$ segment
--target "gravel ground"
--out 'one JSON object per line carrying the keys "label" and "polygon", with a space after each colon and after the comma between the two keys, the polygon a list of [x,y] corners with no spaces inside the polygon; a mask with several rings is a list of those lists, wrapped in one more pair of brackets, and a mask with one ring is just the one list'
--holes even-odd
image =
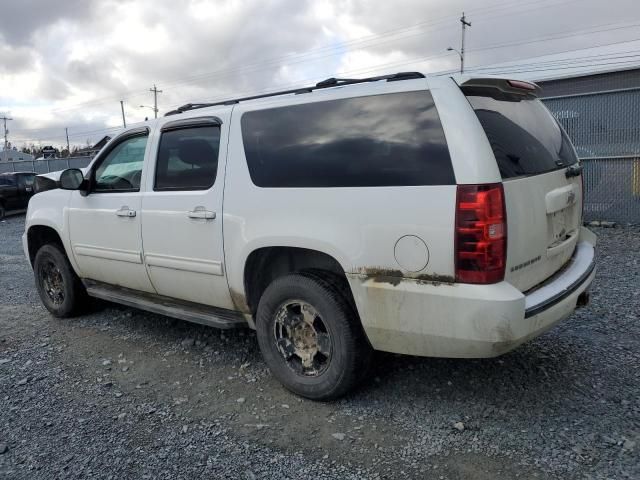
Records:
{"label": "gravel ground", "polygon": [[595,229],[600,237],[598,274],[592,290],[592,303],[552,331],[500,358],[483,360],[429,359],[378,354],[370,381],[349,397],[335,403],[316,403],[300,399],[283,390],[265,368],[252,331],[223,332],[105,303],[83,317],[62,321],[53,318],[41,307],[20,244],[24,216],[16,216],[0,223],[0,477],[11,478],[292,478],[432,478],[437,479],[590,478],[640,478],[640,265],[640,228]]}

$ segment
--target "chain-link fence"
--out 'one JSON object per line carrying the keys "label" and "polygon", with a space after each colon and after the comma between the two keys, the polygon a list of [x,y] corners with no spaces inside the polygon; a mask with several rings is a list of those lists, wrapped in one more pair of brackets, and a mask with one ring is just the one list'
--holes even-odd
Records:
{"label": "chain-link fence", "polygon": [[584,167],[584,177],[585,199],[584,212],[585,220],[604,220],[628,223],[640,223],[640,156],[630,157],[586,158],[582,160]]}
{"label": "chain-link fence", "polygon": [[544,102],[568,133],[584,166],[585,204],[585,220],[606,220],[624,223],[640,223],[640,69],[539,83],[543,86]]}
{"label": "chain-link fence", "polygon": [[50,159],[27,161],[6,162],[0,163],[0,173],[25,171],[26,172],[35,172],[39,174],[63,170],[69,168],[83,168],[89,165],[91,158],[87,157],[71,157],[63,159]]}

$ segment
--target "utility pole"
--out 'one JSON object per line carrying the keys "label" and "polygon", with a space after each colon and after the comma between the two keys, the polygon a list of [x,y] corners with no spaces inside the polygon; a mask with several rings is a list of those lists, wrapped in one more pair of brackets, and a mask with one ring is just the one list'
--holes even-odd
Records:
{"label": "utility pole", "polygon": [[69,128],[65,127],[66,138],[67,146],[67,157],[69,157],[71,153],[70,150],[69,138],[68,133],[68,129]]}
{"label": "utility pole", "polygon": [[123,123],[123,127],[126,128],[126,124],[125,115],[124,111],[123,100],[120,100],[122,116]]}
{"label": "utility pole", "polygon": [[462,74],[464,72],[464,68],[465,36],[465,31],[467,26],[470,27],[471,23],[466,21],[466,17],[463,11],[460,21],[462,25],[461,44],[460,57],[461,61],[460,66],[460,73]]}
{"label": "utility pole", "polygon": [[162,93],[162,90],[158,90],[155,84],[154,84],[150,91],[154,93],[154,109],[153,107],[155,118],[157,118],[158,111],[157,102],[157,95],[158,93]]}
{"label": "utility pole", "polygon": [[0,120],[3,120],[4,124],[3,130],[4,138],[4,150],[8,150],[8,139],[7,139],[9,131],[7,129],[7,121],[10,121],[14,119],[8,117],[5,115],[2,117],[0,117]]}

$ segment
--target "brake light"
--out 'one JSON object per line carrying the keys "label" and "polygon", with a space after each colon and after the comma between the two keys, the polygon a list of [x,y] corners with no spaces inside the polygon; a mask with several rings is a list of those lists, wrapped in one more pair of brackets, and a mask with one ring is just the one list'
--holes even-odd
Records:
{"label": "brake light", "polygon": [[516,80],[508,80],[507,82],[511,87],[525,90],[534,91],[536,90],[536,86],[533,84],[528,82]]}
{"label": "brake light", "polygon": [[463,283],[488,284],[503,281],[505,272],[507,228],[503,186],[499,184],[465,185],[457,185],[457,197],[455,243],[456,281]]}

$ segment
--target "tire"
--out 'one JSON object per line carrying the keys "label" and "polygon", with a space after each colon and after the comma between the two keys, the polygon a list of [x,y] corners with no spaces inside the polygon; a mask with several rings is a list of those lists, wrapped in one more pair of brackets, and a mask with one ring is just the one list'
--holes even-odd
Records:
{"label": "tire", "polygon": [[[289,390],[298,395],[314,400],[330,400],[342,396],[354,387],[367,371],[371,360],[372,350],[362,329],[357,313],[343,289],[347,286],[343,279],[313,271],[281,277],[272,282],[263,293],[258,306],[256,326],[258,343],[264,359],[275,377]],[[308,327],[312,324],[313,333]]]}
{"label": "tire", "polygon": [[3,203],[1,201],[0,203],[0,220],[2,220],[4,219],[6,215],[6,211]]}
{"label": "tire", "polygon": [[86,291],[79,278],[73,270],[66,255],[57,244],[46,244],[37,251],[34,262],[34,271],[36,287],[42,302],[49,312],[59,318],[71,317],[81,312],[87,304],[87,296]]}

